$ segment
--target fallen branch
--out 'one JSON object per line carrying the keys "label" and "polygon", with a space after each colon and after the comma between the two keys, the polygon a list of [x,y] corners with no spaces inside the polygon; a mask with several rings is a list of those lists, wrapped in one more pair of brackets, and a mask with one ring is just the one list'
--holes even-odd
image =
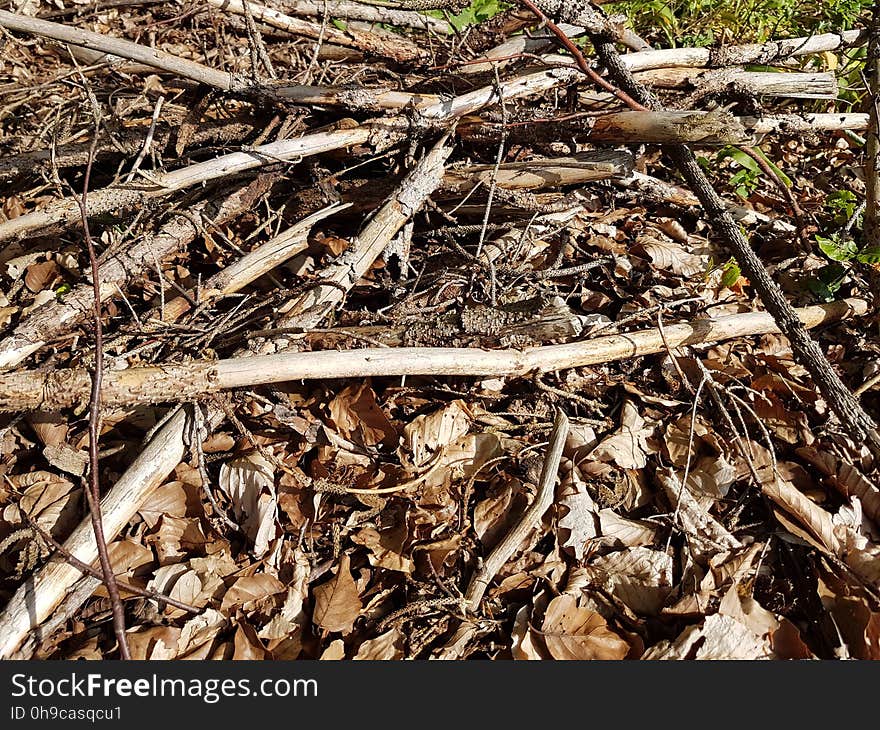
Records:
{"label": "fallen branch", "polygon": [[[779,331],[772,315],[760,311],[664,326],[665,341],[657,329],[600,337],[591,340],[517,350],[503,349],[489,351],[473,348],[371,348],[349,351],[291,352],[181,364],[134,368],[105,373],[103,399],[108,406],[188,400],[227,389],[296,380],[413,375],[520,376],[535,372],[548,372],[611,362],[660,352],[684,345],[709,344],[724,340]],[[42,372],[0,373],[0,411],[56,410],[82,404],[89,393],[89,372],[79,368]],[[794,310],[805,328],[867,313],[867,303],[857,298]],[[326,293],[320,298],[311,293],[302,303],[316,301],[320,312],[328,311],[329,303],[343,296],[335,287],[321,287]],[[315,321],[314,313],[298,321]],[[289,319],[295,324],[298,314]]]}
{"label": "fallen branch", "polygon": [[727,68],[695,71],[689,68],[678,67],[649,70],[636,74],[636,80],[656,88],[681,89],[693,89],[696,94],[729,91],[765,96],[811,99],[836,99],[839,93],[838,83],[834,73],[778,72],[763,72],[747,71],[741,68]]}
{"label": "fallen branch", "polygon": [[494,577],[513,555],[531,531],[539,526],[544,515],[553,503],[556,481],[569,429],[569,421],[564,412],[559,408],[554,421],[552,435],[543,464],[535,499],[522,516],[492,551],[472,577],[465,593],[466,606],[471,611],[476,611],[489,584]]}
{"label": "fallen branch", "polygon": [[[568,417],[558,408],[554,422],[552,435],[544,460],[535,498],[519,520],[515,523],[473,574],[464,595],[463,608],[470,612],[476,612],[489,585],[502,567],[507,563],[531,532],[540,526],[542,518],[553,503],[558,473],[569,429]],[[464,637],[473,635],[478,627],[471,621],[463,621],[440,651],[439,658],[452,659],[458,656],[457,647],[463,643]]]}
{"label": "fallen branch", "polygon": [[322,271],[319,284],[279,309],[283,315],[277,323],[282,327],[314,327],[326,316],[367,271],[404,225],[424,204],[426,199],[438,188],[443,178],[444,164],[451,151],[447,135],[442,138],[416,167],[405,178],[394,193],[356,238],[354,246],[343,254],[339,260]]}
{"label": "fallen branch", "polygon": [[[307,248],[307,237],[314,224],[349,207],[349,204],[334,204],[309,216],[257,247],[205,281],[199,289],[199,307],[208,307],[221,298],[237,292],[290,259]],[[159,320],[166,323],[175,321],[191,309],[190,301],[181,295],[166,303],[163,309],[157,307],[143,315],[144,322]]]}
{"label": "fallen branch", "polygon": [[[186,420],[183,411],[178,411],[153,437],[141,454],[117,482],[101,503],[105,533],[111,539],[119,533],[147,498],[165,479],[183,457]],[[0,660],[12,656],[30,631],[40,625],[64,598],[68,588],[76,582],[78,576],[67,563],[44,566],[31,580],[24,583],[10,601],[0,618]],[[411,216],[423,202],[420,196],[429,194],[442,177],[443,162],[450,151],[444,138],[431,151],[410,176],[411,191],[405,185],[388,205],[389,211],[384,215],[380,212],[372,223],[374,241],[398,225],[401,215]],[[95,554],[94,539],[90,541],[89,522],[83,522],[65,542],[65,550],[84,562],[92,562]],[[222,413],[214,411],[208,419],[216,425],[222,418]],[[105,389],[103,401],[108,403]],[[83,591],[81,600],[88,596]]]}
{"label": "fallen branch", "polygon": [[[20,512],[31,529],[35,531],[46,544],[58,553],[61,558],[67,561],[85,575],[102,581],[103,576],[100,571],[83,562],[68,552],[64,545],[55,540],[53,536],[41,527],[38,522],[30,518],[25,511]],[[155,600],[161,604],[167,604],[187,612],[196,614],[201,613],[202,609],[178,600],[167,595],[149,588],[141,588],[128,582],[122,581],[117,578],[116,583],[119,589],[131,594]]]}
{"label": "fallen branch", "polygon": [[286,0],[280,3],[289,14],[322,18],[327,14],[333,18],[343,18],[430,31],[444,35],[453,33],[454,29],[447,21],[429,16],[412,10],[402,10],[391,6],[371,5],[349,0],[329,0],[325,3],[320,0]]}
{"label": "fallen branch", "polygon": [[[252,1],[247,0],[247,7],[253,18],[271,27],[293,34],[345,47],[353,48],[375,55],[386,57],[402,63],[426,60],[425,52],[421,47],[404,36],[376,29],[370,31],[349,27],[345,32],[331,25],[326,26],[294,17]],[[242,0],[205,0],[207,4],[217,9],[245,16],[245,7]]]}
{"label": "fallen branch", "polygon": [[[174,192],[220,178],[229,177],[257,167],[279,161],[298,161],[304,157],[367,142],[371,135],[371,127],[357,126],[356,127],[316,133],[296,139],[279,141],[259,146],[247,152],[236,152],[167,173],[150,175],[147,183],[131,183],[112,186],[98,190],[88,197],[88,215],[93,216],[119,209],[142,205],[148,200],[165,197]],[[18,217],[0,224],[0,242],[31,234],[62,229],[77,220],[79,212],[75,197],[71,196],[50,203],[41,210]]]}
{"label": "fallen branch", "polygon": [[[633,72],[675,67],[690,68],[719,68],[757,64],[767,65],[781,62],[793,57],[816,54],[864,44],[867,40],[867,32],[863,30],[851,30],[838,33],[829,33],[757,44],[735,45],[712,49],[687,47],[638,51],[620,55],[622,63]],[[537,54],[553,45],[552,36],[548,34],[536,37],[519,36],[508,40],[461,68],[464,73],[474,73],[490,71],[493,65],[503,66],[522,53]],[[543,62],[549,65],[571,63],[571,58],[558,54],[546,54],[541,57]],[[559,26],[567,36],[582,35],[583,29],[561,22]]]}

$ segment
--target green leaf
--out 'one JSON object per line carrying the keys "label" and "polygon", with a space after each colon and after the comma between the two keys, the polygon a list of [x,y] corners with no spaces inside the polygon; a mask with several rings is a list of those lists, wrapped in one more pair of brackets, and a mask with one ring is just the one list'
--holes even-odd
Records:
{"label": "green leaf", "polygon": [[742,167],[756,174],[760,173],[760,167],[756,161],[748,155],[737,148],[732,146],[726,146],[717,153],[716,162],[721,162],[726,159],[731,159]]}
{"label": "green leaf", "polygon": [[831,238],[816,235],[815,238],[820,249],[826,256],[834,261],[843,262],[851,261],[858,253],[857,249],[853,241],[840,241],[837,234],[833,234]]}
{"label": "green leaf", "polygon": [[728,262],[724,267],[721,282],[723,287],[729,288],[737,282],[741,275],[741,271],[738,265],[734,262]]}
{"label": "green leaf", "polygon": [[856,254],[855,258],[859,263],[874,264],[880,264],[880,247],[873,247],[864,249]]}
{"label": "green leaf", "polygon": [[334,26],[341,31],[346,32],[347,30],[347,24],[343,21],[335,18],[330,20]]}
{"label": "green leaf", "polygon": [[786,187],[792,188],[792,181],[773,161],[769,159],[763,151],[759,147],[754,148],[757,153],[766,163],[786,186]]}

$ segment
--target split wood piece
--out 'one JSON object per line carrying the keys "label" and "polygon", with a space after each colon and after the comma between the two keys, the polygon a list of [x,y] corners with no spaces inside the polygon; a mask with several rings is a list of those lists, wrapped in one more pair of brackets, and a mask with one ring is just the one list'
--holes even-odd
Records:
{"label": "split wood piece", "polygon": [[[769,313],[751,312],[664,326],[665,339],[656,328],[558,345],[488,351],[475,348],[369,348],[349,351],[285,352],[258,356],[135,368],[105,373],[102,400],[107,406],[186,401],[226,389],[298,380],[416,375],[491,376],[513,377],[601,364],[660,352],[686,345],[709,344],[724,340],[780,331]],[[55,410],[82,405],[89,395],[90,373],[82,368],[42,371],[0,373],[0,412]],[[794,310],[803,326],[808,328],[867,312],[867,303],[859,298]],[[327,312],[327,302],[340,300],[342,292],[317,298],[320,311]],[[298,321],[312,320],[307,315]]]}
{"label": "split wood piece", "polygon": [[[599,150],[580,153],[566,157],[532,159],[526,162],[504,163],[500,165],[475,165],[463,166],[447,170],[434,200],[458,199],[481,186],[488,189],[494,179],[496,187],[505,190],[540,190],[575,185],[627,176],[631,174],[634,163],[633,155],[627,150]],[[355,210],[374,209],[386,192],[373,181],[367,181],[344,192],[344,198],[351,202]]]}
{"label": "split wood piece", "polygon": [[769,115],[765,117],[739,117],[740,121],[750,134],[760,135],[772,133],[791,135],[795,136],[814,133],[851,130],[856,131],[869,129],[869,115],[861,113],[805,113],[797,114]]}
{"label": "split wood piece", "polygon": [[624,150],[600,150],[580,153],[568,157],[538,158],[523,162],[505,163],[498,166],[490,165],[474,165],[447,170],[441,185],[441,191],[451,193],[467,193],[477,185],[489,185],[494,178],[495,185],[501,188],[515,190],[549,188],[582,184],[587,182],[628,175],[632,172],[634,161],[632,153]]}
{"label": "split wood piece", "polygon": [[454,33],[454,29],[447,21],[429,16],[416,11],[398,9],[391,6],[370,5],[349,0],[296,0],[283,0],[278,3],[286,13],[293,15],[322,18],[327,15],[331,18],[357,20],[429,31],[445,35]]}
{"label": "split wood piece", "polygon": [[[294,17],[252,1],[247,0],[248,11],[254,19],[274,28],[293,34],[345,47],[350,47],[374,55],[390,58],[400,63],[422,62],[428,58],[424,49],[404,36],[377,28],[369,31],[349,26],[344,32],[331,24],[326,25],[309,21]],[[206,4],[220,10],[243,16],[247,14],[242,0],[205,0]]]}
{"label": "split wood piece", "polygon": [[659,144],[754,145],[760,136],[772,133],[798,136],[822,132],[867,129],[869,115],[858,113],[827,113],[770,115],[764,117],[744,116],[738,117],[721,110],[709,111],[621,111],[596,117],[593,126],[583,132],[592,141],[622,142],[627,140]]}
{"label": "split wood piece", "polygon": [[839,92],[838,83],[834,73],[782,72],[758,72],[735,68],[700,70],[679,67],[648,70],[635,75],[637,80],[657,88],[680,89],[693,89],[698,93],[730,90],[763,96],[772,96],[809,99],[837,99]]}
{"label": "split wood piece", "polygon": [[[569,420],[562,410],[557,409],[551,438],[544,461],[535,498],[519,520],[515,523],[472,576],[464,595],[463,608],[469,612],[476,613],[489,584],[531,533],[540,527],[543,516],[553,504],[558,473],[569,429]],[[477,632],[477,625],[469,619],[461,622],[452,636],[438,654],[438,659],[458,659],[458,648]]]}
{"label": "split wood piece", "polygon": [[[699,199],[689,190],[649,175],[634,171],[628,176],[611,179],[614,184],[636,192],[650,199],[660,202],[665,202],[684,207],[694,207],[700,205]],[[793,224],[779,218],[772,218],[765,214],[729,201],[724,201],[727,210],[736,221],[745,225],[752,225],[757,223],[768,225],[781,232],[792,233],[797,229]]]}
{"label": "split wood piece", "polygon": [[[349,204],[335,203],[303,219],[212,276],[199,289],[199,306],[209,306],[222,297],[238,292],[307,248],[307,237],[314,224],[347,208]],[[190,300],[180,295],[166,303],[164,309],[158,306],[143,316],[144,322],[158,321],[164,323],[174,322],[191,309]]]}
{"label": "split wood piece", "polygon": [[[709,111],[619,111],[562,122],[568,134],[585,141],[611,143],[637,142],[660,144],[690,143],[714,146],[726,144],[754,146],[765,134],[801,136],[825,132],[867,129],[869,115],[861,113],[824,113],[768,115],[764,117],[736,116],[722,110]],[[491,135],[496,132],[476,115],[465,118],[458,130],[463,137],[480,135],[484,140],[487,132]],[[557,125],[549,119],[550,134],[559,134]]]}
{"label": "split wood piece", "polygon": [[[146,182],[125,183],[97,190],[88,196],[88,215],[93,216],[119,209],[142,205],[149,199],[161,198],[183,189],[221,178],[230,177],[254,168],[280,161],[298,162],[305,157],[368,142],[373,131],[371,127],[356,127],[316,133],[296,139],[278,141],[255,147],[248,151],[232,153],[166,173],[151,174]],[[76,196],[69,196],[50,203],[40,210],[0,223],[0,242],[22,237],[37,232],[51,232],[71,225],[79,219],[80,212]]]}
{"label": "split wood piece", "polygon": [[[677,66],[722,68],[732,66],[777,64],[793,57],[816,54],[864,44],[868,35],[862,30],[851,30],[838,33],[831,33],[781,40],[774,40],[759,44],[738,45],[715,48],[680,48],[643,51],[619,55],[623,65],[633,72],[651,69]],[[569,61],[570,57],[561,56]]]}
{"label": "split wood piece", "polygon": [[[11,334],[0,340],[0,369],[13,367],[38,350],[48,342],[69,332],[89,315],[92,309],[94,294],[92,284],[88,283],[77,286],[61,300],[53,301],[38,308],[19,324]],[[199,233],[188,215],[175,215],[154,235],[149,235],[130,248],[117,251],[101,264],[99,271],[101,302],[106,301],[118,295],[120,286],[154,266],[154,262],[188,245]],[[231,221],[241,213],[252,208],[254,204],[271,186],[274,181],[273,176],[265,176],[240,188],[221,201],[203,201],[189,211],[192,216],[204,216],[221,225]]]}
{"label": "split wood piece", "polygon": [[[115,538],[134,515],[145,500],[180,462],[184,456],[183,437],[186,418],[182,410],[173,416],[102,500],[100,504],[105,535],[108,542]],[[81,576],[79,569],[65,562],[49,562],[19,587],[0,615],[0,659],[9,659],[30,632],[48,618],[59,603],[65,598],[67,591]],[[65,549],[80,561],[91,565],[97,560],[97,550],[90,520],[86,519],[79,525],[64,543]]]}
{"label": "split wood piece", "polygon": [[626,111],[611,113],[597,117],[588,132],[590,141],[622,142],[631,141],[661,144],[690,142],[707,145],[738,145],[753,142],[737,118],[728,112],[719,110],[710,112],[690,111],[674,111],[654,112]]}
{"label": "split wood piece", "polygon": [[199,82],[212,87],[227,91],[244,90],[251,84],[246,78],[228,72],[216,70],[195,62],[183,59],[163,51],[122,39],[115,38],[61,24],[0,10],[0,26],[12,31],[22,32],[45,37],[64,43],[68,43],[125,58]]}
{"label": "split wood piece", "polygon": [[311,328],[317,326],[369,269],[407,221],[421,209],[427,199],[439,186],[443,178],[445,162],[453,148],[447,144],[449,136],[445,135],[403,180],[395,192],[357,236],[351,249],[345,252],[338,261],[323,270],[320,275],[321,283],[280,308],[282,316],[278,321],[278,326]]}
{"label": "split wood piece", "polygon": [[[837,79],[833,73],[779,72],[759,72],[747,71],[740,68],[697,70],[683,67],[648,70],[635,74],[637,80],[655,88],[689,90],[695,94],[734,92],[759,96],[810,99],[836,99],[839,93]],[[620,103],[613,95],[603,92],[583,91],[578,94],[579,101],[586,107],[603,106]]]}

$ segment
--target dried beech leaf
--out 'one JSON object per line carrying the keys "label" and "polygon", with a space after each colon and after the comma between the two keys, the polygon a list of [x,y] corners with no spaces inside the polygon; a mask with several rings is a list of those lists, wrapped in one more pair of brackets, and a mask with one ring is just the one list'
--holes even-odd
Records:
{"label": "dried beech leaf", "polygon": [[720,660],[741,659],[765,659],[772,658],[773,653],[768,640],[759,636],[743,624],[727,616],[717,614],[707,617],[701,632],[703,643],[698,647],[695,659],[710,659]]}
{"label": "dried beech leaf", "polygon": [[320,656],[320,660],[330,660],[332,661],[345,659],[345,649],[344,642],[340,639],[336,639],[329,644]]}
{"label": "dried beech leaf", "polygon": [[362,608],[359,592],[350,571],[350,561],[348,555],[343,555],[340,559],[335,576],[328,581],[314,589],[314,606],[313,619],[316,625],[327,631],[349,633]]}
{"label": "dried beech leaf", "polygon": [[268,551],[270,542],[275,536],[277,512],[277,501],[274,480],[274,467],[260,454],[254,453],[245,457],[232,460],[221,467],[219,482],[220,488],[232,499],[235,514],[242,525],[246,534],[254,542],[253,552],[256,557],[260,557]]}
{"label": "dried beech leaf", "polygon": [[629,644],[609,628],[604,618],[596,612],[578,606],[575,597],[571,595],[562,595],[554,598],[547,606],[542,627],[543,638],[549,652],[557,660],[622,660],[629,652]]}
{"label": "dried beech leaf", "polygon": [[595,581],[637,613],[653,615],[658,613],[672,590],[672,557],[664,552],[643,547],[635,547],[595,558],[585,569]]}
{"label": "dried beech leaf", "polygon": [[377,403],[375,392],[368,386],[368,381],[364,380],[358,384],[346,387],[331,401],[328,407],[331,421],[337,432],[350,441],[365,446],[374,446],[383,442],[397,445],[397,431]]}
{"label": "dried beech leaf", "polygon": [[244,660],[259,661],[267,658],[267,653],[253,627],[245,621],[240,621],[237,628],[234,638],[234,649],[233,660]]}
{"label": "dried beech leaf", "polygon": [[538,649],[537,644],[533,641],[528,605],[521,607],[517,612],[511,634],[512,642],[511,650],[514,659],[519,660],[541,660],[548,657]]}
{"label": "dried beech leaf", "polygon": [[398,660],[403,658],[403,637],[398,629],[391,629],[377,637],[363,642],[360,646],[354,658],[356,660]]}
{"label": "dried beech leaf", "polygon": [[227,625],[227,619],[217,609],[209,608],[200,614],[192,617],[183,626],[178,639],[177,650],[178,656],[184,656],[194,651],[203,645],[213,640],[216,636]]}
{"label": "dried beech leaf", "polygon": [[411,574],[414,569],[413,560],[403,555],[403,546],[408,537],[408,532],[405,524],[401,524],[396,528],[379,531],[372,527],[364,527],[352,536],[352,541],[365,547],[370,551],[369,558],[371,565],[402,573]]}
{"label": "dried beech leaf", "polygon": [[708,261],[706,257],[691,253],[680,244],[672,241],[665,241],[649,236],[640,236],[633,248],[634,252],[641,253],[647,256],[657,269],[670,271],[675,274],[688,277],[706,270]]}
{"label": "dried beech leaf", "polygon": [[648,452],[647,439],[653,432],[653,426],[648,426],[631,401],[626,401],[622,409],[621,418],[621,425],[618,431],[603,440],[590,452],[589,457],[594,460],[613,463],[624,469],[641,469],[646,466]]}
{"label": "dried beech leaf", "polygon": [[430,414],[418,416],[404,428],[403,444],[400,455],[402,460],[416,468],[428,464],[441,448],[465,436],[470,428],[471,416],[461,400],[454,400],[443,408]]}
{"label": "dried beech leaf", "polygon": [[271,595],[284,591],[285,587],[276,577],[267,573],[262,573],[254,575],[239,577],[222,598],[221,611],[228,615],[228,610],[235,606],[241,606],[250,602],[259,600]]}
{"label": "dried beech leaf", "polygon": [[150,495],[138,511],[149,528],[154,528],[164,514],[173,517],[184,517],[186,513],[186,494],[180,482],[170,482],[163,485]]}

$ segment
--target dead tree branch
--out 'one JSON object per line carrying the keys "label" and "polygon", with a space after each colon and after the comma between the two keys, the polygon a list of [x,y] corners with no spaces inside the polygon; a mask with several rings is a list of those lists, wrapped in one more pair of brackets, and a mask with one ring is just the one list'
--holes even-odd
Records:
{"label": "dead tree branch", "polygon": [[[521,376],[534,372],[549,372],[631,358],[664,351],[666,346],[657,329],[651,329],[559,345],[535,347],[524,350],[432,347],[372,348],[348,351],[288,352],[207,362],[134,368],[105,373],[104,402],[108,405],[127,405],[185,400],[226,389],[295,380],[412,375]],[[0,411],[55,410],[75,406],[85,401],[89,387],[88,372],[80,368],[43,372],[0,373]],[[664,326],[666,344],[672,348],[690,344],[708,344],[728,339],[780,331],[772,316],[761,311]],[[864,314],[868,305],[862,300],[851,299],[792,311],[805,328],[848,317]],[[300,300],[289,321],[300,328],[318,319],[316,312],[326,313],[343,294],[335,287],[326,286]]]}

